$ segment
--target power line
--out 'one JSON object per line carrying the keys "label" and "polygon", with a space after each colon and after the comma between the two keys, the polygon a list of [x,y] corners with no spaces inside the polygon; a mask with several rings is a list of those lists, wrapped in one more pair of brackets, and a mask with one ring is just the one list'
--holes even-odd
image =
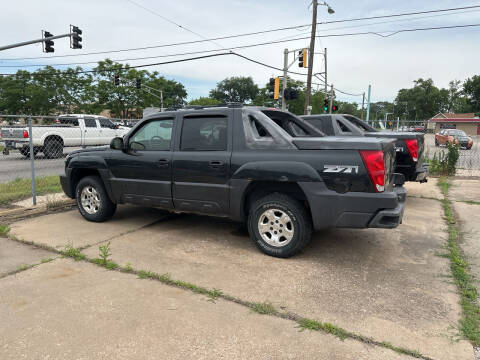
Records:
{"label": "power line", "polygon": [[[222,56],[231,55],[237,56],[246,60],[265,67],[279,71],[283,71],[283,69],[264,63],[231,51],[227,52],[207,55],[188,58],[180,59],[157,63],[144,64],[138,65],[130,66],[130,68],[139,68],[155,66],[184,62],[202,59]],[[81,74],[92,73],[97,70],[84,70],[82,71],[78,71],[74,74]],[[65,74],[58,74],[36,73],[36,75],[49,76],[61,76]],[[306,74],[296,72],[288,70],[287,73],[306,76]],[[0,74],[0,76],[5,76],[16,77],[16,74]],[[351,94],[347,93],[335,88],[335,90],[348,95],[356,96],[355,94]],[[115,69],[111,69],[106,72],[113,72],[118,71]],[[318,85],[316,82],[312,84]]]}
{"label": "power line", "polygon": [[[277,28],[258,31],[238,34],[218,37],[205,39],[202,35],[192,32],[203,39],[181,42],[133,48],[102,51],[86,53],[58,55],[46,57],[34,57],[12,58],[8,58],[0,59],[0,61],[8,61],[29,60],[46,59],[81,56],[98,55],[113,53],[146,50],[158,48],[196,44],[197,43],[210,42],[218,40],[230,39],[234,38],[264,34],[280,31],[284,31],[304,28],[312,25],[310,24],[303,24],[305,25],[300,25]],[[480,4],[475,6],[461,7],[426,11],[405,13],[370,17],[347,19],[322,22],[316,23],[319,25],[356,21],[370,20],[374,19],[406,16],[430,13],[446,12],[476,8],[480,8]],[[185,27],[173,22],[176,25],[186,29]],[[189,29],[186,30],[191,32]]]}
{"label": "power line", "polygon": [[133,4],[156,16],[161,18],[166,21],[172,24],[201,38],[206,41],[209,41],[220,47],[224,49],[224,47],[213,40],[209,39],[198,33],[192,30],[173,21],[151,9],[148,8],[140,4],[133,0],[125,0]]}
{"label": "power line", "polygon": [[[476,27],[480,26],[480,24],[468,24],[464,25],[443,26],[422,28],[404,29],[393,31],[383,31],[375,32],[371,31],[365,32],[347,33],[335,34],[315,35],[319,38],[353,36],[366,35],[374,35],[382,37],[389,37],[400,33],[407,32],[423,31],[447,29],[459,28]],[[204,50],[172,54],[168,54],[144,57],[117,59],[111,60],[116,62],[144,60],[149,59],[170,57],[190,55],[209,53],[219,51],[216,49],[210,49],[208,50]],[[7,68],[43,67],[50,66],[67,66],[82,65],[98,63],[100,60],[94,61],[72,63],[44,64],[9,65],[0,65],[0,67]],[[236,50],[261,46],[276,44],[295,41],[308,39],[311,37],[299,37],[299,38],[280,40],[271,41],[225,48],[225,50]],[[381,33],[389,33],[384,35]]]}

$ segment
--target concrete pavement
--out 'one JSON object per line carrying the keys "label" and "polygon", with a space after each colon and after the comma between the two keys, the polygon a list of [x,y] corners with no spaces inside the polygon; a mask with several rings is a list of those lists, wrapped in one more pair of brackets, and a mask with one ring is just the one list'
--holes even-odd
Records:
{"label": "concrete pavement", "polygon": [[106,270],[87,263],[64,259],[60,259],[22,273],[0,280],[0,321],[0,356],[3,360],[24,358],[47,359],[268,359],[407,359],[386,349],[371,346],[352,340],[341,341],[333,336],[311,331],[300,332],[287,320],[254,313],[239,305],[221,300],[214,303],[201,296],[149,280],[139,280],[136,276]]}
{"label": "concrete pavement", "polygon": [[[259,252],[238,225],[227,220],[190,215],[179,215],[164,219],[162,212],[134,207],[120,207],[117,215],[109,222],[98,224],[85,222],[76,211],[54,214],[12,224],[12,234],[20,238],[60,249],[69,244],[78,247],[88,247],[82,252],[91,258],[98,257],[98,245],[111,241],[112,260],[122,265],[130,263],[133,268],[171,274],[172,278],[187,281],[200,286],[220,289],[226,293],[248,301],[270,302],[278,309],[285,309],[306,317],[334,324],[354,332],[421,352],[435,359],[472,359],[473,353],[470,343],[458,339],[456,328],[461,312],[455,286],[451,283],[448,260],[436,255],[442,251],[446,238],[446,227],[442,217],[441,203],[437,200],[409,197],[403,225],[393,230],[368,229],[364,230],[333,229],[316,233],[310,245],[300,254],[290,259],[278,259],[266,256]],[[353,341],[345,341],[342,348],[312,355],[305,344],[305,355],[301,352],[274,353],[273,358],[351,358],[396,358],[395,352],[366,354],[350,345]],[[262,357],[262,339],[242,333],[236,337],[237,344],[252,343],[253,357]],[[121,285],[121,278],[130,283],[130,275],[114,273],[117,282],[111,298],[130,297],[130,285]],[[432,198],[438,195],[434,181],[417,187],[418,195],[427,194]],[[114,342],[105,352],[109,358],[121,356],[114,349],[124,346]],[[53,264],[45,264],[24,273],[27,274],[53,268],[60,263],[57,259]],[[97,268],[100,283],[109,283],[110,272]],[[301,337],[310,332],[299,332],[296,328],[291,343],[307,341]],[[213,345],[222,355],[229,337],[224,338]],[[138,297],[139,306],[156,302],[143,294]],[[69,286],[83,288],[82,282],[73,277],[68,282]],[[274,333],[276,329],[262,322],[268,316],[254,320]],[[181,327],[189,327],[189,320],[175,322]],[[157,282],[133,280],[156,286],[165,287]],[[111,331],[122,331],[117,323],[113,322]],[[196,314],[190,313],[191,322],[197,324]],[[71,263],[77,266],[95,267],[91,264]],[[79,312],[81,318],[95,307],[91,304],[85,314]],[[223,314],[223,321],[228,323],[231,315]],[[238,352],[225,358],[242,358]],[[296,323],[286,322],[284,326],[293,328]],[[61,296],[64,290],[60,283],[57,287]],[[180,337],[194,341],[187,335],[178,333]],[[108,300],[100,296],[99,305]],[[111,341],[98,335],[105,344]],[[146,343],[131,343],[139,348]],[[122,318],[121,310],[114,318]],[[234,307],[226,312],[237,312]],[[4,287],[0,281],[0,293]],[[46,304],[38,303],[40,309]],[[114,310],[106,309],[106,314]]]}

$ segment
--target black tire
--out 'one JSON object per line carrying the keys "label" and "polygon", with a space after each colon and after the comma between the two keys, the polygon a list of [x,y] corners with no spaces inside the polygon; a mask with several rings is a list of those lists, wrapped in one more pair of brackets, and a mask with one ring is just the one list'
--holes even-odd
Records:
{"label": "black tire", "polygon": [[[308,243],[311,239],[312,226],[310,214],[301,202],[287,195],[279,193],[272,193],[253,202],[250,207],[248,217],[248,229],[250,237],[257,247],[263,252],[268,255],[281,258],[288,258],[300,252]],[[280,237],[276,247],[266,241],[260,233],[260,221],[267,219],[268,221],[262,225],[268,225],[269,220],[265,214],[269,210],[279,210],[275,216],[279,216],[282,213],[288,215],[292,229],[293,235],[289,241],[285,236],[280,234],[285,227],[279,228],[280,224],[274,222],[267,230],[271,230]],[[269,232],[263,234],[268,238]],[[272,232],[269,236],[274,236]],[[281,240],[282,235],[285,240]],[[280,244],[285,241],[285,245]]]}
{"label": "black tire", "polygon": [[[28,147],[23,147],[19,150],[21,154],[22,155],[27,158],[31,157],[30,156],[30,148]],[[38,147],[34,147],[34,156],[36,156],[39,151]]]}
{"label": "black tire", "polygon": [[60,140],[55,138],[51,138],[46,140],[43,148],[43,152],[46,158],[52,159],[59,158],[63,156],[63,142]]}
{"label": "black tire", "polygon": [[[116,210],[117,205],[111,201],[106,191],[102,180],[97,176],[87,176],[80,180],[76,188],[76,200],[79,211],[86,220],[96,222],[102,222],[112,217]],[[82,199],[83,195],[86,202],[90,200],[85,198],[86,193],[82,194],[82,193],[85,188],[88,194],[89,189],[94,189],[94,192],[91,192],[87,195],[91,195],[90,203],[94,202],[98,202],[98,207],[90,205],[84,206]]]}

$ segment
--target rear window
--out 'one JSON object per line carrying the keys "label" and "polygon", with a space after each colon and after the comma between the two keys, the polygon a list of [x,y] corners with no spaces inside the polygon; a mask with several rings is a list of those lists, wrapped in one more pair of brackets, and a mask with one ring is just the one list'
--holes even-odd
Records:
{"label": "rear window", "polygon": [[59,117],[58,120],[59,123],[62,124],[68,125],[79,126],[79,122],[77,117]]}
{"label": "rear window", "polygon": [[333,127],[331,123],[331,117],[329,116],[323,116],[320,118],[306,118],[305,121],[317,129],[328,135],[335,135],[335,133]]}

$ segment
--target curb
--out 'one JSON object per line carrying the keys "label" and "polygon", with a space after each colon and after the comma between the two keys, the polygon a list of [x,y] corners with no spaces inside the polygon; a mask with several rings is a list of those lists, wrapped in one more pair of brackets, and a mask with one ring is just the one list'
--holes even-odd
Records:
{"label": "curb", "polygon": [[47,204],[41,205],[34,207],[25,208],[23,207],[11,209],[0,210],[0,223],[6,224],[23,219],[42,215],[63,210],[68,210],[76,206],[75,200],[70,199],[66,200],[60,201],[53,206],[47,206]]}

